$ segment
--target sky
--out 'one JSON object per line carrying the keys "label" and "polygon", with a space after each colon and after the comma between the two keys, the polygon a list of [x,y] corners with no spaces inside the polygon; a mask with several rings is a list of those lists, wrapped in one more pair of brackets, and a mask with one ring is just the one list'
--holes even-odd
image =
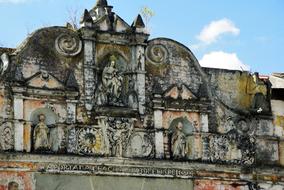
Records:
{"label": "sky", "polygon": [[[150,38],[165,37],[173,39],[189,47],[199,61],[202,66],[239,70],[247,70],[251,72],[258,72],[266,75],[276,72],[284,72],[284,0],[184,0],[108,0],[108,3],[114,7],[113,11],[115,12],[127,22],[131,24],[134,19],[143,7],[147,6],[156,13],[149,22],[150,34]],[[96,0],[0,0],[0,46],[16,48],[27,36],[35,30],[43,27],[52,26],[64,26],[70,19],[70,15],[77,14],[79,18],[85,9],[91,9],[95,4]]]}

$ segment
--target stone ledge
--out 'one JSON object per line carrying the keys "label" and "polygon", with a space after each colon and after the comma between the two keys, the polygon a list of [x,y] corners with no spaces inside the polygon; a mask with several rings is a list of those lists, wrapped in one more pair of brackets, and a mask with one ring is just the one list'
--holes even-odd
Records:
{"label": "stone ledge", "polygon": [[[204,163],[188,162],[179,162],[160,160],[151,160],[153,161],[146,160],[118,158],[97,158],[89,157],[89,158],[77,156],[67,156],[61,155],[57,156],[45,155],[32,155],[16,153],[10,154],[2,153],[0,156],[0,170],[5,171],[14,171],[37,172],[53,174],[58,174],[91,175],[129,176],[143,177],[172,178],[199,179],[204,179],[235,180],[237,181],[242,180],[242,167],[235,165],[229,165],[231,166]],[[262,179],[266,181],[272,180],[276,178],[280,181],[284,182],[284,170],[276,167],[272,168],[256,167],[255,168],[251,168],[250,173],[252,179]]]}

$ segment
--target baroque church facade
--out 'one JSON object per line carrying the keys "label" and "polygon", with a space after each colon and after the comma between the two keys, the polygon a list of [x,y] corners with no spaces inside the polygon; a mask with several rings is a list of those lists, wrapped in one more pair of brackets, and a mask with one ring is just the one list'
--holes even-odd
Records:
{"label": "baroque church facade", "polygon": [[130,26],[114,12],[106,0],[98,0],[94,8],[83,13],[80,29],[74,29],[71,25],[42,28],[34,32],[16,49],[0,48],[1,77],[0,82],[0,190],[65,190],[80,189],[84,190],[101,189],[141,189],[153,190],[157,189],[202,190],[284,190],[284,75],[280,73],[265,78],[256,73],[207,68],[202,68],[193,53],[185,46],[173,40],[165,38],[150,39],[140,14]]}

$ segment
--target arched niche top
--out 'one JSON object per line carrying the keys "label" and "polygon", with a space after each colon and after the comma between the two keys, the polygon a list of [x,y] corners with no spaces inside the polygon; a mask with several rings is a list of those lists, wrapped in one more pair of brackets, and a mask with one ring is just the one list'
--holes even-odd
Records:
{"label": "arched niche top", "polygon": [[120,72],[125,71],[126,71],[129,63],[128,64],[127,58],[123,56],[123,55],[116,51],[112,51],[114,52],[110,52],[106,54],[98,60],[99,62],[99,66],[100,70],[103,70],[103,68],[110,64],[112,57],[115,57],[116,67]]}
{"label": "arched niche top", "polygon": [[174,119],[171,123],[169,129],[170,133],[173,133],[176,129],[177,125],[180,123],[182,123],[183,126],[182,131],[185,135],[188,135],[193,133],[194,132],[194,128],[193,125],[187,118],[183,117],[181,117]]}
{"label": "arched niche top", "polygon": [[57,123],[58,121],[58,117],[51,109],[47,108],[39,108],[32,112],[30,120],[34,126],[35,125],[38,124],[39,120],[38,116],[42,114],[45,115],[45,124],[48,125],[53,125]]}

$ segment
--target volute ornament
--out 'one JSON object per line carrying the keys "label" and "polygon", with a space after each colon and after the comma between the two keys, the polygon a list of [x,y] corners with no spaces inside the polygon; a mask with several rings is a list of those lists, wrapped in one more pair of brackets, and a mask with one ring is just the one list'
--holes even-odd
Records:
{"label": "volute ornament", "polygon": [[168,56],[168,51],[166,47],[164,45],[160,44],[153,44],[155,45],[148,46],[146,50],[146,57],[149,62],[153,64],[161,64],[167,62]]}
{"label": "volute ornament", "polygon": [[77,36],[69,34],[60,34],[62,35],[58,36],[55,42],[55,47],[58,53],[64,56],[68,57],[72,57],[77,55],[81,52],[82,48],[82,44],[81,40]]}

